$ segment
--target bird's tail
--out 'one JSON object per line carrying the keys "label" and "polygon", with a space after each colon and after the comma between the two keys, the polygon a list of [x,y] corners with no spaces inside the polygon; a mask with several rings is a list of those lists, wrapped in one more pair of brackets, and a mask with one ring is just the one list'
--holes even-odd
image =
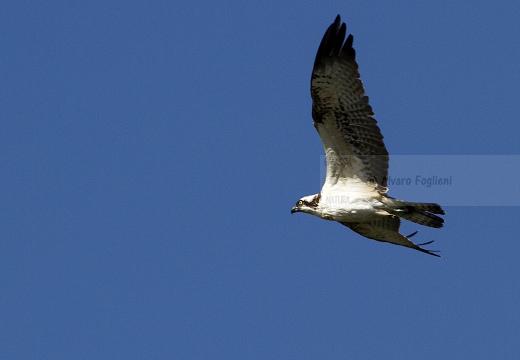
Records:
{"label": "bird's tail", "polygon": [[420,203],[408,202],[390,198],[387,198],[390,206],[388,211],[392,214],[413,222],[426,226],[437,228],[443,227],[444,219],[434,214],[444,215],[445,212],[440,205],[433,203]]}

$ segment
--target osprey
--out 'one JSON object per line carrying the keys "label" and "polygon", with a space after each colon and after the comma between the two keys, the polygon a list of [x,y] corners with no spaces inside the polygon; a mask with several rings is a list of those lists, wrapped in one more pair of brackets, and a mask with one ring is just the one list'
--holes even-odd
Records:
{"label": "osprey", "polygon": [[325,181],[320,193],[301,198],[292,209],[290,213],[301,212],[308,213],[327,220],[336,221],[367,238],[408,247],[435,256],[440,256],[420,246],[432,243],[432,241],[417,245],[410,240],[418,231],[406,236],[399,233],[400,217],[422,225],[437,228],[442,227],[444,220],[435,214],[446,214],[439,205],[434,203],[417,203],[398,200],[387,195],[387,185],[389,156],[369,102],[359,75],[353,47],[353,36],[349,35],[345,41],[346,27],[338,15],[326,32],[318,49],[311,78],[312,116],[314,125],[318,132],[324,147],[327,166]]}

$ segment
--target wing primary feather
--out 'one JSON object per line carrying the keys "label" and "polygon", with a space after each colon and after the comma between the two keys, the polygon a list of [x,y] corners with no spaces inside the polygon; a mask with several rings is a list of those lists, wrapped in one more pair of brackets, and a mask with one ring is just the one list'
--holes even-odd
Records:
{"label": "wing primary feather", "polygon": [[355,50],[353,47],[353,35],[351,34],[349,34],[345,43],[345,44],[342,49],[341,54],[343,57],[355,59]]}
{"label": "wing primary feather", "polygon": [[341,20],[340,15],[337,15],[334,23],[329,26],[323,37],[318,50],[314,65],[314,69],[321,63],[324,58],[339,54],[342,48],[343,43],[346,33],[346,24],[341,24]]}
{"label": "wing primary feather", "polygon": [[[421,246],[428,245],[434,242],[434,240],[430,241],[418,244],[416,245]],[[409,235],[408,237],[410,237]]]}
{"label": "wing primary feather", "polygon": [[[414,232],[413,233],[407,236],[405,236],[409,239],[416,235],[419,231],[418,230]],[[424,245],[429,243],[425,243],[423,244],[417,244],[420,245]]]}
{"label": "wing primary feather", "polygon": [[333,48],[330,55],[333,56],[340,53],[346,33],[346,25],[344,22],[340,27],[338,32],[335,35],[335,39],[333,43]]}

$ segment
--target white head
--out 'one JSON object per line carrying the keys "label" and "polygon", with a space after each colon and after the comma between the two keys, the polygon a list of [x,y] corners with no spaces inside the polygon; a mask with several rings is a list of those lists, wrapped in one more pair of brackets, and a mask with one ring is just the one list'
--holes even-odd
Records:
{"label": "white head", "polygon": [[317,208],[318,208],[321,197],[321,193],[307,196],[301,198],[291,210],[291,214],[297,212],[302,212],[311,214],[317,216],[321,215]]}

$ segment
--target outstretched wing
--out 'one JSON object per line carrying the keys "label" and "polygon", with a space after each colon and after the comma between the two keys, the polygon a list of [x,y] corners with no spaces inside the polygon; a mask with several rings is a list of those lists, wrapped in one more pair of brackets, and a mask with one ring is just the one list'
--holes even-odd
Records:
{"label": "outstretched wing", "polygon": [[399,233],[400,221],[399,217],[391,215],[393,216],[389,216],[381,217],[380,219],[368,222],[361,222],[353,223],[341,222],[341,224],[346,226],[363,236],[377,241],[386,242],[410,248],[438,257],[440,256],[431,251],[421,248],[420,245],[426,245],[432,243],[432,241],[422,244],[416,244],[408,240],[418,232],[411,234],[407,237]]}
{"label": "outstretched wing", "polygon": [[338,15],[334,23],[330,25],[324,36],[317,53],[311,80],[311,94],[313,102],[312,112],[314,124],[320,136],[325,149],[327,164],[327,173],[324,187],[334,187],[338,182],[354,191],[376,191],[380,193],[387,193],[388,153],[384,144],[382,135],[375,119],[358,72],[358,66],[355,59],[355,52],[352,46],[353,38],[350,34],[345,41],[346,27]]}

